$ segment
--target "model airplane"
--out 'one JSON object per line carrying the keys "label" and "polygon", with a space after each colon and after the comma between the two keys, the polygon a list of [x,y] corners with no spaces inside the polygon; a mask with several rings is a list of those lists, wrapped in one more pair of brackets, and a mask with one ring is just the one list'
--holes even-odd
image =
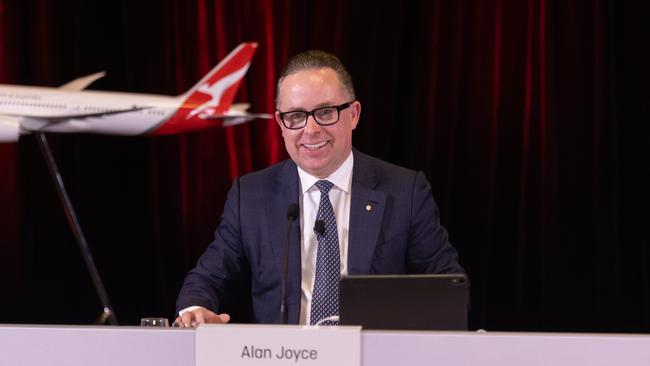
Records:
{"label": "model airplane", "polygon": [[236,48],[191,89],[179,96],[168,96],[83,90],[105,73],[99,73],[76,79],[58,88],[17,86],[0,84],[0,142],[17,141],[20,134],[37,131],[65,133],[91,133],[134,136],[147,134],[154,135],[171,134],[197,130],[215,126],[214,119],[223,120],[223,126],[234,125],[258,118],[272,118],[271,114],[255,114],[247,112],[249,104],[232,104],[237,90],[250,65],[251,60],[257,47],[257,43],[243,43]]}

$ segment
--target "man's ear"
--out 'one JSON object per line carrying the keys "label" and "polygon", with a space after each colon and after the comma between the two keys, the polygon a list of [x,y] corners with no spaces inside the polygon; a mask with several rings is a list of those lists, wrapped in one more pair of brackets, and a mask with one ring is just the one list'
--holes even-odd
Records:
{"label": "man's ear", "polygon": [[350,107],[351,111],[351,115],[352,129],[354,130],[356,127],[359,121],[361,112],[361,104],[359,101],[355,101]]}
{"label": "man's ear", "polygon": [[274,114],[275,119],[278,124],[281,129],[282,127],[282,122],[280,116],[280,112],[276,110]]}
{"label": "man's ear", "polygon": [[282,136],[284,136],[284,132],[285,130],[282,122],[280,116],[280,112],[276,110],[274,114],[274,117],[281,131]]}

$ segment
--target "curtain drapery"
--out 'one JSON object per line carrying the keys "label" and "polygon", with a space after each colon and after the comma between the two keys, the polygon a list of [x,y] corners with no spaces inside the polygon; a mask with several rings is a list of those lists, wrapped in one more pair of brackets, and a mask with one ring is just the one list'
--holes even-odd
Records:
{"label": "curtain drapery", "polygon": [[[181,94],[241,41],[258,41],[260,46],[236,99],[251,103],[251,111],[274,112],[275,81],[282,66],[294,52],[318,48],[337,54],[350,69],[362,107],[361,121],[352,138],[357,149],[392,162],[426,172],[446,226],[472,280],[471,327],[500,330],[597,331],[647,331],[650,324],[647,217],[648,102],[648,7],[606,1],[496,0],[380,2],[269,0],[219,1],[158,1],[155,6],[122,1],[99,3],[0,0],[0,83],[57,86],[79,76],[106,69],[109,75],[92,86],[97,89],[166,94]],[[242,125],[177,136],[127,138],[110,136],[50,135],[67,184],[121,322],[134,325],[143,315],[173,315],[175,297],[185,274],[212,238],[231,179],[287,158],[279,130],[273,120],[259,120]],[[99,305],[35,142],[28,134],[17,144],[0,145],[2,247],[3,275],[12,294],[0,310],[0,321],[89,323],[99,311]]]}

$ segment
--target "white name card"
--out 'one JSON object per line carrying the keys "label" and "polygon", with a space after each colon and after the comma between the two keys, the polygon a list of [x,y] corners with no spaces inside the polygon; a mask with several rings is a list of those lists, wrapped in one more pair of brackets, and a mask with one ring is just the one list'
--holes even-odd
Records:
{"label": "white name card", "polygon": [[200,325],[196,331],[196,366],[283,365],[316,366],[324,365],[351,366],[361,366],[361,352],[360,348],[361,336],[361,327],[347,326],[335,326],[318,327],[283,325],[249,325],[224,324],[220,325]]}

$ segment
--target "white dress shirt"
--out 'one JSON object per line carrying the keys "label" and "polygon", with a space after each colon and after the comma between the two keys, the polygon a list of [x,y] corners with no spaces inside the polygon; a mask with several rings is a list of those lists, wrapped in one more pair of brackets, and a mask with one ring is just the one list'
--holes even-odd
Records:
{"label": "white dress shirt", "polygon": [[[320,179],[309,174],[298,166],[298,171],[300,182],[300,196],[299,201],[300,209],[301,245],[301,260],[302,264],[301,273],[301,301],[300,324],[309,324],[312,296],[316,266],[317,251],[318,247],[317,237],[313,229],[316,219],[321,195],[319,190],[314,184]],[[329,196],[335,215],[339,241],[341,268],[341,276],[347,275],[347,257],[351,193],[352,174],[354,161],[352,151],[338,169],[330,175],[322,180],[327,180],[333,183]]]}

